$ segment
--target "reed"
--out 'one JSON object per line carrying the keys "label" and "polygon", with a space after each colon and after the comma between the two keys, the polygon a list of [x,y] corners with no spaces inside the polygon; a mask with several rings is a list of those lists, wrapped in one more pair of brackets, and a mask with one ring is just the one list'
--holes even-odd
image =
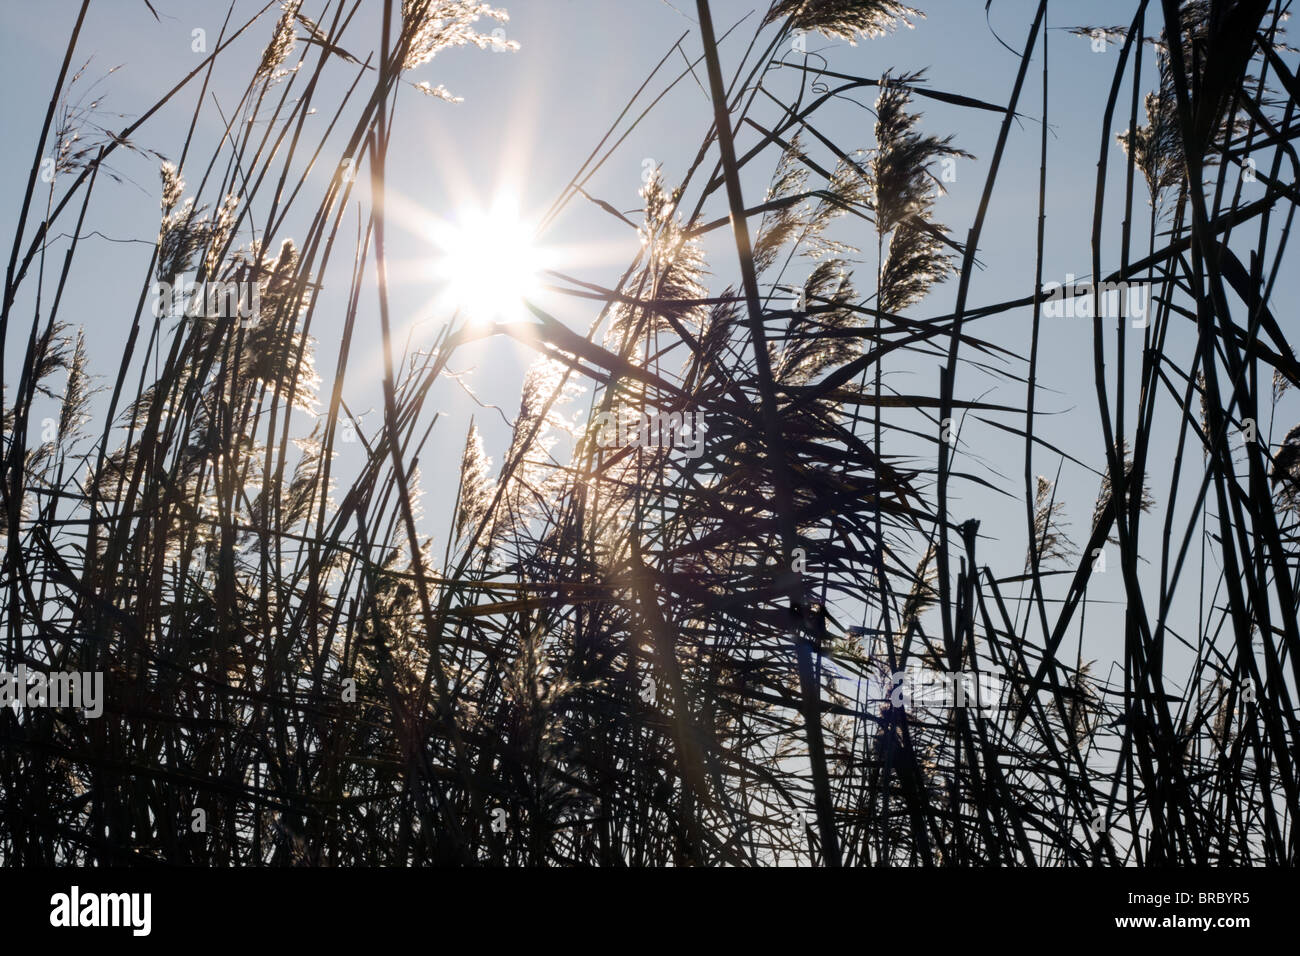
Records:
{"label": "reed", "polygon": [[[328,0],[316,20],[291,1],[225,25],[211,53],[136,121],[97,136],[76,70],[87,0],[72,29],[11,241],[0,340],[25,358],[3,393],[3,667],[104,672],[105,712],[0,709],[0,857],[6,864],[393,865],[1126,865],[1295,863],[1297,729],[1300,430],[1281,417],[1300,371],[1271,296],[1285,263],[1294,203],[1297,82],[1281,37],[1281,11],[1260,0],[1134,0],[1131,24],[1102,31],[1115,53],[1114,77],[1100,112],[1090,275],[1152,289],[1140,349],[1126,315],[1094,319],[1095,400],[1071,414],[1096,414],[1105,440],[1088,463],[1059,452],[1039,395],[1049,93],[1047,0],[1025,26],[1016,81],[1002,104],[931,87],[922,73],[836,74],[790,49],[797,31],[889,50],[889,34],[924,15],[893,0],[777,0],[743,47],[716,36],[707,0],[697,0],[712,123],[680,181],[649,178],[638,224],[585,188],[631,128],[660,118],[641,99],[692,74],[651,75],[551,210],[589,199],[641,233],[638,257],[606,288],[552,274],[557,290],[599,301],[599,317],[584,335],[530,304],[530,319],[479,330],[450,321],[426,350],[398,354],[390,323],[384,168],[405,86],[441,101],[457,97],[404,75],[453,46],[489,47],[505,13],[468,0],[386,0],[377,50],[353,26],[359,0]],[[103,306],[126,331],[119,362],[98,362],[58,308],[84,254],[79,229],[117,150],[141,152],[159,163],[160,231],[135,295]],[[490,332],[537,349],[498,468],[473,424],[464,440],[454,501],[422,499],[423,451],[438,420],[427,399],[463,347]],[[974,303],[970,283],[980,246],[1016,121],[1041,124],[1040,216],[1034,279],[1003,301]],[[267,44],[210,157],[191,153],[204,95],[173,161],[143,145],[155,111],[204,87],[236,45]],[[977,161],[915,108],[923,100],[965,111],[997,133],[975,219],[955,235],[939,221],[944,160]],[[257,283],[259,320],[153,315],[149,289],[191,272],[201,281]],[[899,671],[998,672],[1007,690],[997,711],[890,704]],[[1099,550],[1123,583],[1123,658],[1103,670],[1084,622]],[[367,434],[341,398],[359,335],[382,342],[381,422]],[[601,415],[706,423],[700,455],[666,442],[610,445],[596,424]],[[325,275],[347,288],[337,366],[316,368],[313,334]],[[956,489],[984,486],[1023,498],[1024,533],[958,513]],[[840,96],[875,91],[870,142],[836,143],[820,122]],[[979,447],[1023,453],[1024,488],[1001,488],[978,473]],[[1062,473],[1086,474],[1101,487],[1092,514],[1078,521],[1058,494]],[[1002,406],[973,393],[971,370],[996,365],[1025,401]],[[990,534],[1024,547],[1024,564],[999,570],[980,553]],[[920,363],[943,374],[901,393],[887,370]],[[1031,339],[1007,343],[995,323],[1017,311],[1032,314]],[[353,474],[337,469],[337,450],[355,434],[364,453]],[[702,239],[715,232],[733,241],[735,257],[710,262]],[[1029,101],[1030,64],[1041,44],[1042,115]],[[325,72],[350,78],[337,104],[317,94]],[[344,158],[361,157],[370,188],[358,196]],[[752,169],[772,171],[765,196],[744,194]],[[48,189],[38,173],[52,146],[62,163]],[[933,293],[948,282],[952,311],[933,315]],[[1105,218],[1117,182],[1124,190],[1122,221]],[[1143,55],[1156,57],[1158,88],[1144,89]],[[305,120],[312,109],[330,115],[319,140]],[[1262,198],[1246,198],[1242,170],[1262,184]],[[322,191],[309,168],[337,168]],[[1173,430],[1173,459],[1152,451]]]}

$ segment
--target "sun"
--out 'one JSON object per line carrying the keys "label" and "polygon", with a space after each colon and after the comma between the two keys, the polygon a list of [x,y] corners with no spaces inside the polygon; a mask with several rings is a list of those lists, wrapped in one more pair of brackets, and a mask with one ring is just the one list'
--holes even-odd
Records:
{"label": "sun", "polygon": [[520,215],[515,205],[507,199],[501,199],[486,208],[465,207],[452,219],[435,225],[433,237],[437,249],[433,266],[434,277],[442,286],[440,300],[472,324],[518,319],[525,313],[524,300],[533,298],[541,288],[540,275],[546,264],[544,253],[534,240],[534,230]]}

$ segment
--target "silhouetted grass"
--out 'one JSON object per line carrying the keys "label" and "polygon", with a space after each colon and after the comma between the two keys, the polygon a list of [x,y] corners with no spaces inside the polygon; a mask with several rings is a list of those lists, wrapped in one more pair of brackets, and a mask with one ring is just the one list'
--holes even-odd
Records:
{"label": "silhouetted grass", "polygon": [[[922,74],[836,75],[789,49],[796,28],[889,49],[888,32],[921,14],[889,0],[777,2],[745,46],[716,37],[707,0],[696,3],[713,123],[682,180],[645,183],[639,256],[607,289],[552,273],[557,290],[599,300],[600,317],[581,335],[530,304],[530,319],[483,328],[448,322],[428,351],[398,355],[389,320],[384,175],[403,72],[451,45],[488,45],[472,3],[386,0],[378,52],[350,28],[359,3],[335,0],[313,21],[293,2],[224,28],[211,55],[140,120],[69,157],[43,198],[38,161],[80,116],[70,81],[84,4],[49,106],[9,257],[0,340],[20,341],[19,289],[37,287],[20,381],[4,383],[5,665],[105,672],[104,717],[50,709],[0,710],[0,858],[10,864],[592,864],[1065,865],[1295,862],[1297,621],[1296,429],[1275,447],[1262,423],[1300,371],[1271,303],[1295,204],[1296,81],[1266,2],[1136,1],[1131,25],[1107,31],[1117,61],[1101,125],[1090,275],[1151,284],[1153,309],[1138,352],[1125,317],[1094,321],[1096,406],[1104,438],[1091,468],[1058,452],[1039,406],[1049,87],[1045,0],[1026,27],[1017,79],[1001,105],[928,87]],[[162,165],[161,233],[136,300],[103,304],[128,330],[119,368],[99,364],[57,316],[98,175],[163,103],[206,84],[228,46],[256,27],[272,36],[214,155]],[[453,533],[439,554],[421,520],[419,468],[435,416],[426,399],[460,347],[489,334],[509,335],[537,349],[500,469],[492,469],[475,428],[466,436],[456,500],[436,503]],[[1007,301],[973,305],[969,288],[1016,121],[1041,124],[1036,279]],[[969,453],[976,434],[996,435],[1002,449],[1023,445],[1025,563],[1000,573],[979,555],[981,521],[953,512],[953,487],[984,483]],[[965,110],[998,130],[974,222],[953,234],[936,220],[943,160],[973,157],[914,110],[924,98]],[[888,706],[889,675],[917,662],[946,671],[1002,671],[1009,695],[997,715]],[[259,283],[261,322],[152,317],[149,285],[186,273]],[[1096,551],[1110,541],[1125,599],[1122,661],[1108,674],[1084,657],[1084,611]],[[602,441],[598,415],[700,413],[708,426],[701,456]],[[383,349],[383,425],[367,435],[341,400],[354,343],[377,326]],[[630,127],[660,119],[638,104],[661,85],[664,58],[550,211],[582,198],[629,222],[586,187]],[[316,292],[330,263],[350,278],[337,367],[318,371],[312,358]],[[873,142],[836,144],[819,122],[838,94],[875,90]],[[1089,525],[1067,536],[1058,478],[1067,464],[1093,471],[1101,487]],[[962,391],[962,371],[992,361],[1026,389],[1023,405],[996,405]],[[886,388],[885,366],[923,361],[943,373],[911,395]],[[1014,351],[995,340],[992,320],[1032,309],[1032,338]],[[371,188],[354,224],[344,157],[363,159]],[[334,473],[338,443],[355,432],[365,455],[355,477]],[[314,99],[325,69],[353,77],[340,103]],[[849,236],[875,248],[875,275],[855,281]],[[736,260],[708,263],[700,239],[723,229]],[[1233,174],[1250,156],[1265,197],[1248,202]],[[919,315],[934,288],[954,282],[951,313]],[[1102,219],[1123,156],[1124,220]],[[773,171],[765,197],[744,195],[745,167]],[[1177,427],[1175,459],[1154,461],[1152,436]],[[40,401],[58,403],[54,435],[36,440]],[[1249,419],[1263,436],[1236,459],[1230,441]],[[1030,66],[1041,44],[1042,116],[1034,115]],[[305,117],[313,108],[332,117],[320,142],[309,141]],[[1195,607],[1197,632],[1174,631],[1170,611]],[[339,165],[322,195],[302,170]],[[1155,55],[1161,81],[1148,96],[1140,59]],[[300,238],[283,232],[291,209],[311,224]],[[710,290],[709,272],[739,275],[738,286]],[[1123,389],[1129,362],[1140,363],[1138,395]],[[362,277],[373,268],[379,298],[363,302]],[[590,394],[587,424],[574,424],[579,395]],[[1156,569],[1157,593],[1139,581],[1139,565]],[[49,236],[72,232],[61,261]]]}

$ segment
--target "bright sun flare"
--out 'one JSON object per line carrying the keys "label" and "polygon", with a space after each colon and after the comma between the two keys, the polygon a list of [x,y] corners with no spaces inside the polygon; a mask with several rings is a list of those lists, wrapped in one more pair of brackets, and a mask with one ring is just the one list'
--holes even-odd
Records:
{"label": "bright sun flare", "polygon": [[540,287],[540,273],[544,266],[543,255],[533,240],[533,232],[508,203],[499,201],[487,210],[466,208],[452,221],[440,223],[435,229],[434,238],[439,250],[434,267],[435,276],[444,286],[442,293],[445,302],[470,322],[502,321],[520,317],[524,310],[523,299],[533,297]]}

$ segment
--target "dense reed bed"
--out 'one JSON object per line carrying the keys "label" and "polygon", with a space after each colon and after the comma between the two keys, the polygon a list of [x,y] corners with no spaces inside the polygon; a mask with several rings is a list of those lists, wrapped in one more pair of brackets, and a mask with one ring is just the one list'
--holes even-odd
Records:
{"label": "dense reed bed", "polygon": [[[202,63],[161,99],[195,95],[234,45],[270,40],[215,154],[160,162],[161,230],[136,296],[104,305],[126,331],[120,363],[93,362],[58,307],[78,268],[80,226],[116,150],[147,151],[149,114],[102,138],[76,138],[82,6],[39,138],[7,264],[0,341],[25,356],[18,381],[3,381],[3,666],[103,672],[105,710],[0,709],[0,857],[6,864],[401,865],[1234,865],[1295,862],[1300,434],[1273,414],[1300,374],[1273,288],[1285,263],[1296,194],[1297,83],[1277,6],[1255,0],[1134,0],[1131,23],[1082,31],[1113,48],[1114,76],[1097,116],[1096,213],[1084,275],[1150,288],[1149,321],[1135,334],[1128,314],[1093,321],[1096,394],[1070,414],[1099,419],[1105,440],[1090,463],[1058,453],[1041,394],[1048,134],[1047,0],[1008,42],[1020,61],[1013,85],[996,104],[930,86],[922,73],[834,74],[800,51],[802,34],[870,44],[887,59],[891,32],[923,15],[893,0],[779,0],[723,42],[705,0],[680,73],[661,62],[647,88],[700,80],[714,109],[686,175],[644,183],[640,255],[605,286],[553,272],[553,286],[598,304],[590,329],[576,332],[535,305],[517,322],[445,324],[429,348],[403,352],[390,313],[384,170],[408,70],[452,46],[490,47],[501,13],[469,0],[386,0],[378,45],[351,28],[358,0],[328,0],[317,17],[294,1],[227,24]],[[423,501],[455,530],[436,548],[421,510],[422,451],[438,421],[426,398],[462,349],[487,336],[509,336],[537,350],[500,467],[492,467],[476,429],[466,435],[455,501]],[[1023,125],[1041,156],[1036,274],[995,302],[970,296],[1006,150]],[[154,317],[150,286],[186,275],[257,283],[260,320]],[[1000,709],[899,707],[892,675],[920,664],[946,673],[1001,674]],[[958,490],[983,483],[969,451],[989,434],[1013,461],[1022,527],[984,527]],[[1099,549],[1123,583],[1123,634],[1115,668],[1100,670],[1084,618]],[[354,343],[383,341],[382,425],[362,432],[342,400]],[[316,296],[326,273],[349,290],[338,366],[315,368]],[[944,163],[960,159],[986,176],[974,219],[952,230],[940,222]],[[583,189],[631,125],[669,121],[633,101],[551,210],[598,199]],[[1067,538],[1054,473],[1090,471],[1101,489],[1082,534]],[[997,135],[979,158],[919,113],[925,100],[968,112]],[[835,142],[819,119],[848,94],[875,98],[862,142]],[[613,423],[648,416],[696,428],[674,445],[609,441]],[[985,402],[962,378],[996,363],[1024,397],[1016,406]],[[988,536],[1028,543],[1023,566],[993,567],[981,554]],[[1010,314],[1031,314],[1031,338],[1008,349],[996,324]],[[325,70],[352,78],[341,103],[313,98]],[[345,432],[365,449],[355,475],[334,470]],[[941,370],[899,393],[888,372],[917,364]],[[1178,435],[1173,460],[1150,455],[1156,429]],[[299,173],[304,162],[336,170],[323,193]],[[332,117],[322,141],[304,133],[310,109]],[[39,160],[54,148],[60,175],[47,187]],[[704,243],[720,236],[730,254],[709,262]],[[757,169],[771,184],[764,196],[745,194]],[[934,314],[935,289],[950,290],[952,310]],[[359,229],[345,218],[368,184]],[[1121,184],[1123,219],[1105,217]],[[1242,198],[1245,169],[1263,198]]]}

